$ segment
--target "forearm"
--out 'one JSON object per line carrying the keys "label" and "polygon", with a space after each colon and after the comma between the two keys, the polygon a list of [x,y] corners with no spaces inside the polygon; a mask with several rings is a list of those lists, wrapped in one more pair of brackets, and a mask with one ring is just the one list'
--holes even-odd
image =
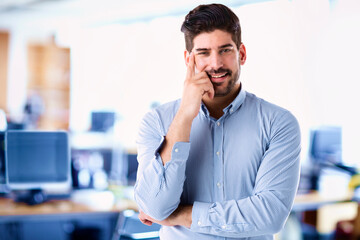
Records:
{"label": "forearm", "polygon": [[233,237],[240,238],[253,237],[263,235],[271,235],[280,231],[283,226],[290,211],[291,206],[285,205],[271,192],[266,192],[246,198],[238,200],[232,200],[223,202],[207,203],[195,202],[193,206],[192,221],[191,230],[195,232],[225,237]]}
{"label": "forearm", "polygon": [[[190,136],[191,126],[193,119],[193,118],[186,117],[182,110],[181,106],[174,118],[165,137],[165,139],[162,147],[160,151],[160,155],[162,160],[163,165],[164,165],[171,160],[171,152],[173,151],[174,145],[178,142],[189,142]],[[179,151],[177,150],[175,149],[175,151]]]}
{"label": "forearm", "polygon": [[159,221],[140,211],[139,218],[144,224],[149,225],[156,223],[165,226],[184,226],[196,232],[225,237],[251,237],[263,235],[270,235],[280,231],[284,224],[289,213],[290,206],[285,205],[279,200],[275,194],[271,192],[267,192],[240,200],[235,200],[218,203],[203,203],[197,202],[193,205],[179,206],[168,218]]}
{"label": "forearm", "polygon": [[171,160],[171,152],[175,143],[180,142],[189,142],[191,127],[192,123],[194,119],[198,114],[200,109],[202,99],[204,95],[210,97],[208,98],[213,99],[214,95],[214,89],[212,84],[206,72],[204,72],[204,69],[197,69],[199,73],[196,73],[195,66],[195,58],[193,53],[186,52],[187,58],[187,75],[184,84],[184,88],[180,106],[169,128],[165,138],[165,143],[163,147],[160,152],[163,164],[164,165]]}
{"label": "forearm", "polygon": [[[188,65],[188,71],[184,86],[183,96],[181,102],[174,115],[165,113],[151,118],[159,121],[149,121],[141,126],[140,131],[140,142],[138,150],[139,167],[138,170],[138,179],[135,188],[135,199],[143,211],[155,219],[162,220],[166,218],[177,209],[183,189],[185,178],[186,163],[189,155],[190,147],[190,133],[193,120],[198,116],[201,104],[202,96],[207,93],[211,99],[214,95],[214,89],[206,73],[202,72],[195,74],[195,62],[193,54]],[[159,131],[163,140],[155,149],[155,139],[159,137]],[[163,123],[169,121],[167,120],[172,119],[169,125]],[[160,126],[160,130],[153,127]],[[170,112],[175,108],[170,108]]]}
{"label": "forearm", "polygon": [[[143,166],[140,163],[138,178],[135,187],[135,199],[141,209],[147,214],[158,220],[162,220],[166,218],[178,207],[183,189],[183,184],[185,180],[186,160],[189,154],[190,144],[188,143],[179,142],[174,145],[175,146],[171,153],[172,159],[164,167],[158,154],[151,159],[142,161],[150,162],[148,166]],[[178,148],[178,152],[174,150]]]}
{"label": "forearm", "polygon": [[183,206],[179,206],[177,210],[175,210],[173,214],[170,217],[171,222],[172,220],[173,225],[183,226],[189,228],[191,227],[192,221],[192,210],[193,206],[191,205],[187,205]]}
{"label": "forearm", "polygon": [[163,136],[166,135],[166,131],[167,127],[162,127],[161,117],[157,111],[151,111],[143,119],[140,125],[139,133],[137,141],[138,147],[138,162],[139,162],[137,178],[134,191],[134,197],[140,209],[151,216],[159,220],[165,219],[178,207],[183,189],[183,185],[185,178],[186,163],[190,149],[190,142],[178,142],[174,144],[170,154],[171,160],[164,167],[159,149],[163,148],[165,140]]}
{"label": "forearm", "polygon": [[192,205],[187,205],[185,206],[180,206],[166,219],[161,221],[151,218],[151,217],[140,210],[139,217],[142,223],[146,224],[147,225],[152,225],[152,223],[156,223],[165,226],[183,226],[189,228],[191,228],[190,227],[192,223]]}

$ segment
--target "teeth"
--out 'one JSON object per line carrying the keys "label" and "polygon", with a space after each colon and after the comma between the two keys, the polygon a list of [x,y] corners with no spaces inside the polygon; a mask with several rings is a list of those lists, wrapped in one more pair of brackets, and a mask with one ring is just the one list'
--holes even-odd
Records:
{"label": "teeth", "polygon": [[225,72],[223,75],[215,76],[212,75],[211,77],[214,78],[220,78],[225,76],[226,74]]}

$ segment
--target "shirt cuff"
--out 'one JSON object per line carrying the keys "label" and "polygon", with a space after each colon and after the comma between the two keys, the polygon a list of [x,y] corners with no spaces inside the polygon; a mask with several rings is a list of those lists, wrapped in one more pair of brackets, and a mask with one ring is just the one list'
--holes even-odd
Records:
{"label": "shirt cuff", "polygon": [[[190,147],[190,142],[176,142],[172,148],[171,159],[168,163],[174,160],[177,161],[177,160],[186,161],[189,155]],[[159,142],[159,146],[155,151],[155,155],[158,162],[162,164],[162,160],[159,152],[160,150],[163,146],[165,139],[164,135]]]}
{"label": "shirt cuff", "polygon": [[160,146],[158,148],[155,153],[155,162],[153,162],[153,166],[155,170],[158,175],[162,176],[166,170],[167,168],[168,170],[170,166],[185,166],[189,155],[190,149],[190,143],[188,142],[176,142],[173,147],[172,150],[171,156],[171,160],[164,165],[161,156],[159,152],[161,148],[163,143],[164,138],[161,142]]}
{"label": "shirt cuff", "polygon": [[190,148],[190,143],[188,142],[176,142],[173,147],[172,150],[171,157],[171,161],[169,161],[166,165],[169,163],[173,162],[177,162],[179,161],[184,162],[188,159]]}
{"label": "shirt cuff", "polygon": [[213,203],[209,203],[199,202],[195,201],[193,205],[192,212],[192,223],[190,229],[194,231],[198,231],[202,228],[205,227],[209,227],[210,225],[208,222],[208,218],[209,210],[212,204]]}

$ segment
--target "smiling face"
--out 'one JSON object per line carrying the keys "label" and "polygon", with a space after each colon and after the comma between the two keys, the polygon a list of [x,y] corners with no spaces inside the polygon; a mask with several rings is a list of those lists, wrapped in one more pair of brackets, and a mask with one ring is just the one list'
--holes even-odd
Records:
{"label": "smiling face", "polygon": [[[240,87],[239,83],[240,65],[244,65],[246,58],[246,53],[244,45],[241,43],[239,50],[232,39],[231,34],[225,31],[219,30],[213,30],[215,31],[201,33],[193,39],[193,48],[192,50],[195,55],[196,71],[205,71],[212,83],[215,91],[215,97],[226,96],[231,92],[236,90]],[[186,60],[188,63],[188,58],[189,54],[186,51]]]}

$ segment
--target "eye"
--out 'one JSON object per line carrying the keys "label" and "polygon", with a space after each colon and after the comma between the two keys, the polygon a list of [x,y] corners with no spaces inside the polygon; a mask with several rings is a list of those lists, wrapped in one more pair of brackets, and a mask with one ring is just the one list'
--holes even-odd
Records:
{"label": "eye", "polygon": [[210,52],[203,51],[201,52],[196,53],[199,55],[208,55],[209,53]]}
{"label": "eye", "polygon": [[220,54],[229,52],[232,50],[228,48],[220,50]]}

